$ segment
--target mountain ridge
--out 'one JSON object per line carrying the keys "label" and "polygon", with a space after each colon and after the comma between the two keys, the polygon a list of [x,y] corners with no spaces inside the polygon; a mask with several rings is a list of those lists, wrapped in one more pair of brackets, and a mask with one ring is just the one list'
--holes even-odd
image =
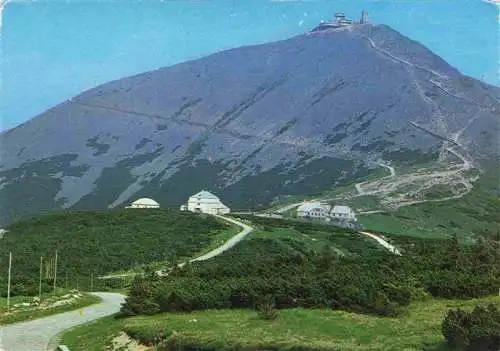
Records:
{"label": "mountain ridge", "polygon": [[[367,176],[376,160],[419,159],[423,163],[442,157],[450,147],[471,161],[498,157],[498,148],[494,136],[498,128],[500,89],[464,76],[426,48],[384,25],[356,25],[351,27],[304,34],[278,42],[230,49],[198,59],[110,82],[89,90],[51,109],[20,126],[0,134],[2,193],[17,193],[25,187],[17,183],[47,183],[50,193],[38,208],[74,207],[79,208],[116,207],[136,196],[153,193],[175,206],[200,187],[208,187],[226,196],[233,205],[242,206],[245,200],[249,207],[265,205],[277,195],[289,192],[312,192]],[[23,194],[37,203],[42,195]]]}

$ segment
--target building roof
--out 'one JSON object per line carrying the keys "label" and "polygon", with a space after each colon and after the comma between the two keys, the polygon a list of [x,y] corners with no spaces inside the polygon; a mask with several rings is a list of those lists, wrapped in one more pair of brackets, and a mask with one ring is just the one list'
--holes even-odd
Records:
{"label": "building roof", "polygon": [[159,206],[159,203],[152,199],[148,198],[140,198],[132,203],[132,205],[152,206]]}
{"label": "building roof", "polygon": [[194,197],[198,199],[204,199],[219,200],[219,198],[213,194],[207,191],[203,190],[191,196],[192,197]]}
{"label": "building roof", "polygon": [[336,207],[335,205],[331,211],[333,213],[338,213],[349,214],[353,213],[352,209],[349,207],[348,206],[336,205]]}
{"label": "building roof", "polygon": [[299,206],[297,210],[297,211],[302,212],[302,211],[305,212],[311,211],[316,208],[322,208],[326,210],[327,210],[324,205],[319,202],[305,202]]}

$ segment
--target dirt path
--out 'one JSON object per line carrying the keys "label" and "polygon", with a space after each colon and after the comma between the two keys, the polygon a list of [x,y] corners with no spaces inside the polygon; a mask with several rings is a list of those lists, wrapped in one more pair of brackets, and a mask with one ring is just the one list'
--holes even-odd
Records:
{"label": "dirt path", "polygon": [[448,78],[447,77],[447,76],[443,74],[428,68],[418,65],[417,65],[406,60],[396,56],[388,51],[380,47],[369,37],[363,37],[368,40],[373,49],[377,50],[379,52],[383,55],[395,61],[402,63],[411,67],[426,71],[427,72],[444,79]]}
{"label": "dirt path", "polygon": [[[207,253],[195,258],[188,261],[189,262],[205,261],[219,255],[225,251],[230,249],[242,240],[249,234],[254,230],[254,228],[240,221],[236,220],[232,218],[216,215],[216,217],[239,226],[243,229],[240,232],[227,241],[222,245],[214,249]],[[156,273],[161,276],[168,275],[168,272],[164,272],[163,270],[158,270]],[[179,268],[183,266],[188,262],[186,262],[179,264]]]}
{"label": "dirt path", "polygon": [[[207,253],[193,259],[188,262],[203,261],[212,258],[231,248],[246,237],[249,234],[253,231],[253,227],[250,226],[240,221],[231,218],[218,215],[214,215],[223,220],[239,226],[243,229],[227,241],[222,245],[214,249]],[[100,279],[106,279],[120,277],[132,276],[137,273],[123,273],[125,274],[109,275],[100,277]],[[161,276],[167,275],[163,270],[159,270],[155,272]],[[182,262],[184,263],[179,264],[180,267],[184,266],[187,262]]]}
{"label": "dirt path", "polygon": [[389,250],[391,252],[397,255],[401,255],[401,254],[394,246],[390,244],[386,241],[378,236],[372,233],[361,231],[359,233],[367,236],[375,240],[382,246]]}
{"label": "dirt path", "polygon": [[240,226],[242,229],[239,233],[234,236],[222,245],[211,251],[205,254],[191,260],[189,262],[203,261],[214,257],[220,254],[225,251],[230,249],[242,240],[249,234],[254,230],[254,228],[240,221],[230,218],[217,215],[217,217],[236,225]]}
{"label": "dirt path", "polygon": [[46,351],[51,339],[66,329],[116,313],[120,310],[121,305],[124,301],[124,295],[115,293],[93,293],[102,299],[102,302],[77,310],[54,315],[47,317],[30,321],[0,327],[0,351]]}
{"label": "dirt path", "polygon": [[[362,185],[371,183],[370,181],[366,181],[364,182],[356,183],[355,186],[355,188],[359,196],[370,195],[370,193],[367,193],[362,187]],[[394,167],[387,165],[380,163],[382,164],[377,164],[380,166],[388,169],[390,173],[391,174],[387,177],[383,177],[379,179],[384,179],[391,178],[395,177],[396,173]]]}

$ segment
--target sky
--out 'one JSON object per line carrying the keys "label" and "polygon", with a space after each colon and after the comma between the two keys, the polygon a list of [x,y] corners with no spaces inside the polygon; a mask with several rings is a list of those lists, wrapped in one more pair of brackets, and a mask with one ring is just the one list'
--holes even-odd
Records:
{"label": "sky", "polygon": [[310,30],[322,20],[330,19],[335,11],[342,11],[357,21],[362,9],[368,10],[371,22],[388,24],[410,38],[421,42],[465,74],[499,86],[499,7],[484,0],[285,0],[278,1],[262,0],[145,0],[141,1],[123,0],[100,1],[96,0],[38,0],[34,1],[11,1],[4,6],[1,19],[0,86],[0,131],[6,130],[20,124],[81,92],[111,80],[201,57],[223,49],[284,39]]}

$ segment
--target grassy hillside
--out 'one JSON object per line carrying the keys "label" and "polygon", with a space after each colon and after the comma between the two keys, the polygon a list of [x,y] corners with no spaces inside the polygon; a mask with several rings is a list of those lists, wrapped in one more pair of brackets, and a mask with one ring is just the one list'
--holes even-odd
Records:
{"label": "grassy hillside", "polygon": [[499,236],[500,226],[500,192],[499,188],[500,182],[498,172],[488,171],[477,181],[470,193],[461,198],[442,202],[430,202],[403,207],[394,212],[372,214],[360,216],[360,221],[369,229],[397,234],[424,237],[444,237],[456,234],[463,241],[469,241],[480,235],[495,237]]}
{"label": "grassy hillside", "polygon": [[448,240],[427,240],[408,237],[389,237],[403,252],[402,256],[395,255],[380,246],[352,231],[306,222],[246,217],[257,229],[248,238],[232,249],[210,260],[173,270],[170,275],[161,279],[152,275],[138,279],[132,284],[129,298],[121,311],[126,315],[149,314],[168,312],[231,308],[252,308],[270,298],[277,308],[312,307],[328,307],[341,310],[379,315],[392,316],[402,313],[410,302],[427,295],[450,298],[460,297],[465,298],[484,296],[498,291],[500,265],[495,254],[499,244],[491,240],[483,241],[475,245],[461,247],[455,237]]}
{"label": "grassy hillside", "polygon": [[[425,239],[406,236],[388,236],[405,254],[396,256],[351,231],[312,223],[245,216],[239,216],[257,229],[245,240],[232,249],[210,260],[187,265],[162,278],[151,276],[135,278],[121,316],[136,315],[120,319],[107,318],[91,324],[75,328],[64,335],[63,343],[75,350],[101,350],[122,332],[151,345],[162,343],[160,349],[194,350],[264,350],[428,350],[444,350],[441,324],[447,309],[460,307],[470,311],[476,304],[488,302],[500,303],[499,297],[483,297],[498,292],[498,243],[485,241],[473,246],[459,246],[455,239]],[[271,312],[276,318],[266,318]]]}
{"label": "grassy hillside", "polygon": [[500,305],[500,297],[492,297],[465,301],[453,300],[431,299],[411,304],[407,314],[394,318],[385,318],[325,309],[296,309],[282,310],[276,320],[268,321],[260,319],[256,311],[246,310],[218,310],[148,316],[134,317],[120,320],[106,318],[93,323],[77,327],[65,333],[61,342],[76,351],[102,351],[121,330],[146,343],[153,344],[153,340],[164,339],[165,344],[177,350],[277,350],[299,350],[324,351],[328,350],[373,351],[427,350],[431,351],[446,350],[441,332],[441,323],[447,310],[451,308],[459,308],[469,311],[477,304],[492,302]]}
{"label": "grassy hillside", "polygon": [[343,256],[364,257],[374,257],[386,253],[386,249],[383,248],[373,240],[355,231],[319,223],[310,222],[286,219],[278,219],[258,217],[246,215],[239,215],[238,218],[251,222],[255,229],[249,238],[262,239],[274,239],[285,245],[293,249],[301,250],[305,249],[312,250],[319,253],[327,247],[331,249],[338,254]]}
{"label": "grassy hillside", "polygon": [[[8,252],[13,252],[13,285],[38,283],[40,256],[44,257],[45,265],[50,271],[43,270],[44,278],[51,279],[51,265],[54,261],[55,250],[58,249],[58,276],[59,282],[67,276],[72,280],[83,277],[96,276],[115,271],[155,262],[190,257],[211,246],[214,240],[219,240],[223,231],[235,232],[232,226],[212,217],[170,210],[115,210],[95,212],[67,212],[48,215],[15,223],[8,228],[8,232],[0,242],[0,267],[8,267]],[[6,280],[6,274],[0,273],[0,283]]]}

